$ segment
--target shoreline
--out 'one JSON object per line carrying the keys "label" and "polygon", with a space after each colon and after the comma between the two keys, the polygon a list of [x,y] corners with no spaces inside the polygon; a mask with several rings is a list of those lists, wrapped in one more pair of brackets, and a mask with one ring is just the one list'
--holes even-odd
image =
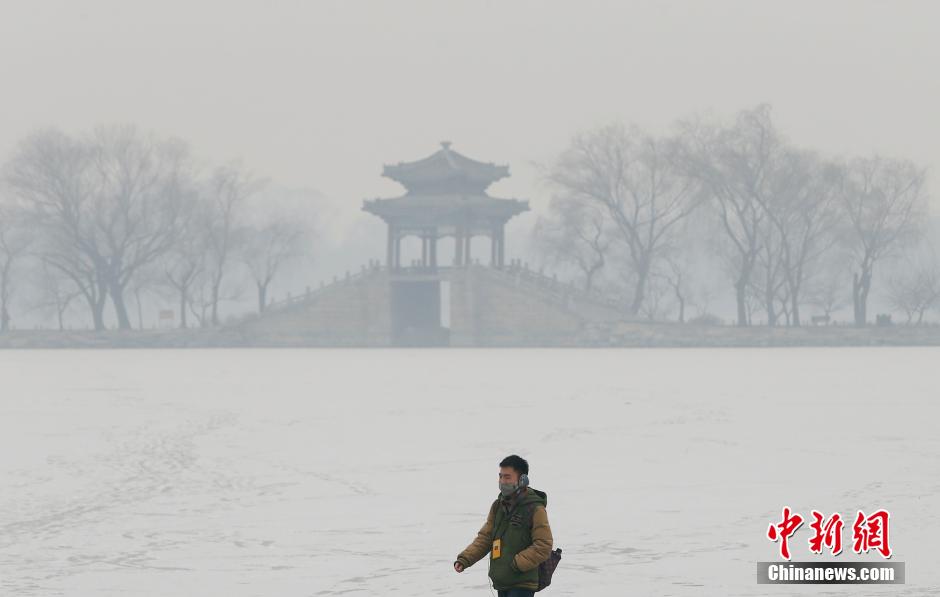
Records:
{"label": "shoreline", "polygon": [[[912,326],[905,325],[857,327],[845,325],[787,328],[715,326],[669,323],[622,323],[585,329],[582,333],[568,336],[552,335],[526,337],[515,335],[477,337],[475,343],[450,347],[457,348],[681,348],[842,347],[887,346],[940,346],[940,325]],[[344,338],[332,335],[296,334],[247,334],[243,329],[222,327],[217,329],[104,331],[11,330],[0,335],[0,349],[62,349],[95,348],[101,349],[214,348],[445,348],[449,346],[391,345],[386,337],[360,338]]]}

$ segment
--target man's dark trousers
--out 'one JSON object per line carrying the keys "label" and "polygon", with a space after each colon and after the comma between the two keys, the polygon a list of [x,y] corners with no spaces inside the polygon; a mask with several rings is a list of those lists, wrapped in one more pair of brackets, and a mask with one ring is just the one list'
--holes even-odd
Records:
{"label": "man's dark trousers", "polygon": [[505,590],[498,590],[498,597],[534,597],[534,591],[530,589],[516,588]]}

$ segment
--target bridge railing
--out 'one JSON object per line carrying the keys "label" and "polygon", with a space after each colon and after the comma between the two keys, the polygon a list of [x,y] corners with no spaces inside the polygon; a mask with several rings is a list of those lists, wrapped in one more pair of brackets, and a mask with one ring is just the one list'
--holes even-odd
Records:
{"label": "bridge railing", "polygon": [[267,304],[263,313],[254,312],[230,318],[228,323],[239,323],[256,319],[266,313],[273,311],[279,311],[314,300],[321,295],[338,286],[350,284],[385,268],[378,260],[372,260],[367,264],[363,264],[358,271],[354,272],[347,270],[343,276],[334,275],[330,281],[321,280],[317,287],[307,286],[304,292],[297,294],[288,293],[285,298],[278,300],[273,300]]}
{"label": "bridge railing", "polygon": [[556,275],[549,276],[542,270],[536,270],[529,268],[527,263],[514,259],[500,271],[516,280],[537,287],[543,291],[552,294],[565,301],[579,300],[594,304],[621,312],[624,311],[625,302],[617,297],[609,294],[600,292],[594,289],[588,290],[575,284],[573,281],[565,282],[560,281]]}
{"label": "bridge railing", "polygon": [[[478,260],[468,267],[480,267],[500,274],[517,284],[524,284],[537,289],[550,296],[559,304],[570,308],[574,308],[573,301],[583,301],[621,312],[624,310],[624,302],[616,297],[594,290],[587,290],[571,282],[561,282],[556,275],[549,276],[542,271],[529,268],[528,264],[517,258],[500,268],[482,264]],[[334,275],[330,281],[321,280],[318,287],[307,286],[304,292],[297,294],[288,293],[285,298],[270,301],[263,312],[279,311],[314,300],[335,287],[352,283],[380,271],[389,271],[379,260],[370,260],[367,264],[363,264],[357,272],[347,270],[343,276]],[[411,265],[402,266],[392,271],[397,274],[443,274],[449,271],[462,268],[459,266],[424,266],[417,262]],[[239,323],[259,318],[264,313],[255,312],[229,318],[228,323]]]}

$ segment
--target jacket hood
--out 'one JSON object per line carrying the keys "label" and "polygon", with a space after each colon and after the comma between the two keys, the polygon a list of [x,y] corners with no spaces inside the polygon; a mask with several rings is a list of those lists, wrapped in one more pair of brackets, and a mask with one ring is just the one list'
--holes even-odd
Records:
{"label": "jacket hood", "polygon": [[526,494],[530,499],[526,501],[537,501],[541,503],[543,507],[547,507],[547,493],[530,487]]}

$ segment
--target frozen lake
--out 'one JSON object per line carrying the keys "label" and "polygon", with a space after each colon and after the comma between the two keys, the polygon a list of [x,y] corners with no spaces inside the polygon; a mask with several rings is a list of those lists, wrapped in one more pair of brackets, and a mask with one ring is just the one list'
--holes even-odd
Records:
{"label": "frozen lake", "polygon": [[[498,461],[513,452],[530,460],[532,486],[545,491],[556,546],[565,551],[553,585],[542,595],[936,595],[940,590],[935,538],[940,536],[939,348],[814,349],[556,350],[254,350],[0,351],[0,594],[92,596],[222,595],[233,596],[420,595],[480,596],[490,594],[485,559],[459,575],[451,567],[456,554],[472,540],[497,492]],[[757,586],[755,561],[777,559],[778,547],[764,537],[785,504],[801,513],[888,509],[893,560],[907,562],[906,586]],[[794,560],[823,559],[808,553],[809,521],[791,542]],[[882,559],[878,554],[852,554],[850,521],[840,561]]]}

